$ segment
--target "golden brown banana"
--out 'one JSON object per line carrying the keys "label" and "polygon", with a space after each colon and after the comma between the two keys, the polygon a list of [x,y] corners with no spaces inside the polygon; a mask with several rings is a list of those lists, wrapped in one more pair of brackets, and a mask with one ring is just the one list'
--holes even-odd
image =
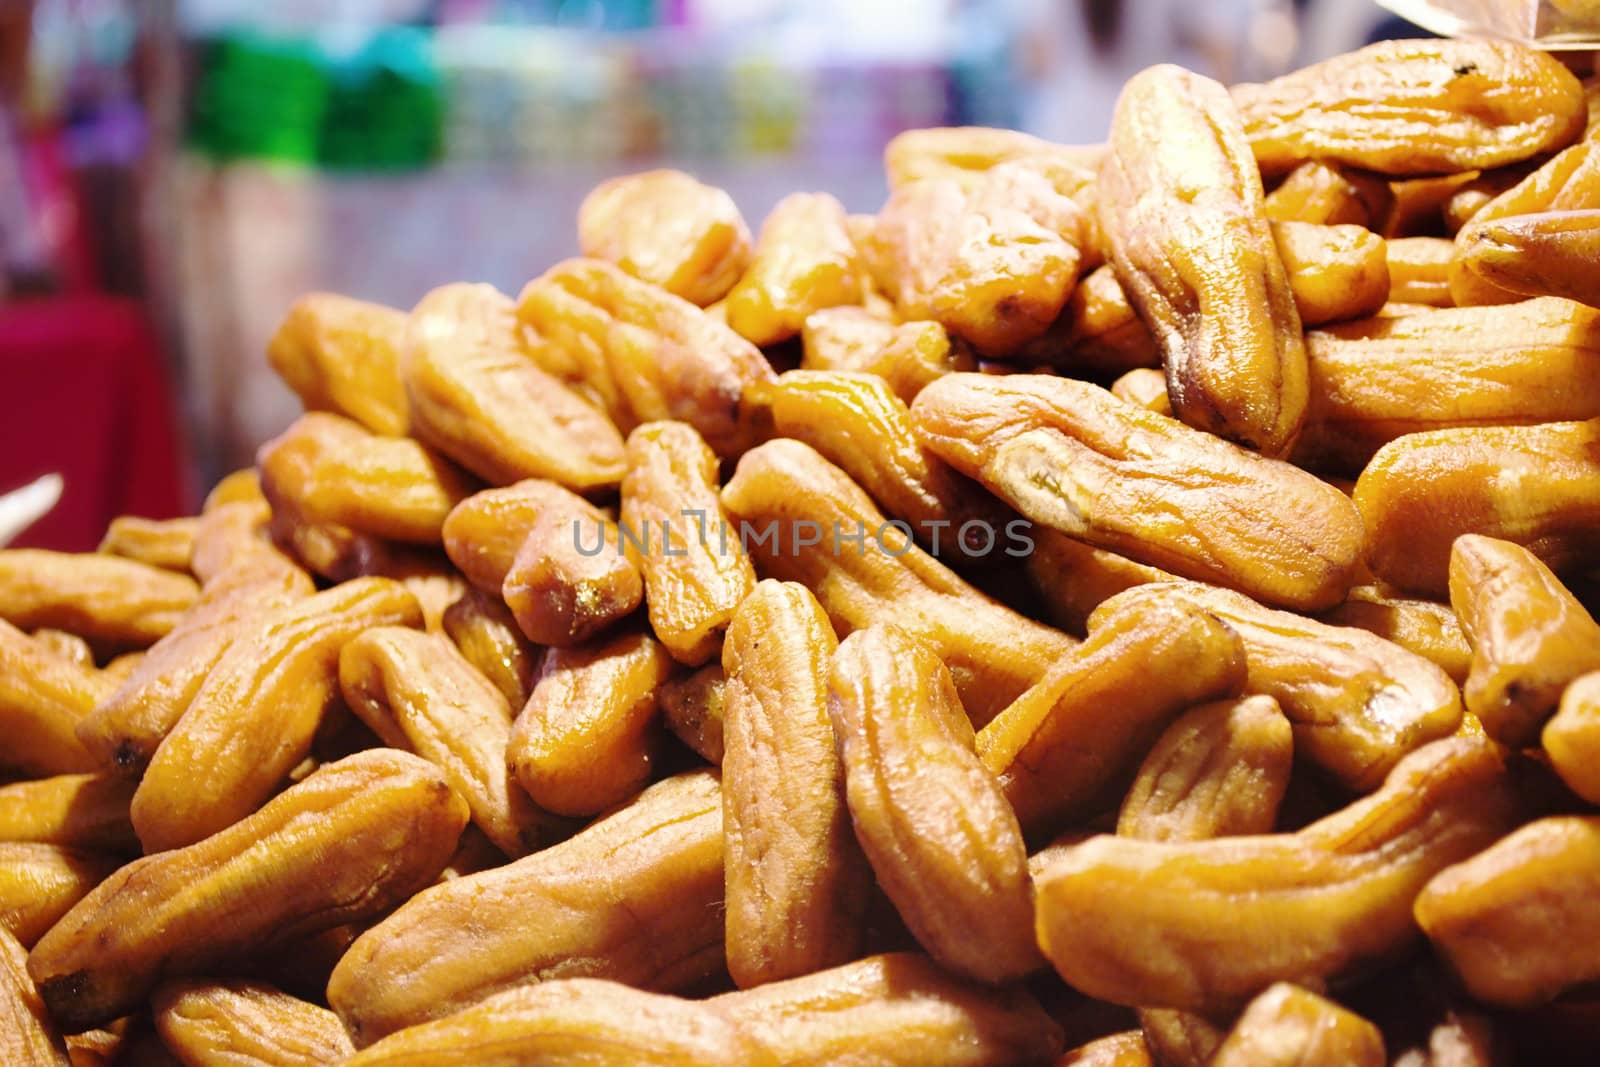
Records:
{"label": "golden brown banana", "polygon": [[1398,318],[1375,318],[1328,327],[1306,335],[1311,362],[1311,415],[1294,462],[1337,473],[1356,474],[1380,447],[1406,434],[1456,427],[1524,425],[1590,418],[1600,413],[1600,311],[1558,298],[1542,298],[1504,307],[1438,309]]}
{"label": "golden brown banana", "polygon": [[682,171],[659,169],[610,179],[593,188],[579,207],[577,221],[579,246],[584,256],[610,261],[629,274],[703,307],[723,298],[743,273],[751,258],[751,233],[733,200],[725,191],[702,183]]}
{"label": "golden brown banana", "polygon": [[997,776],[1025,832],[1058,830],[1073,817],[1084,815],[1118,776],[1128,772],[1170,721],[1193,705],[1237,694],[1246,677],[1245,651],[1234,631],[1211,614],[1177,599],[1158,598],[1105,612],[1090,628],[1088,641],[1055,662],[1041,680],[977,733],[976,749],[985,766]]}
{"label": "golden brown banana", "polygon": [[1060,314],[1082,268],[1086,225],[1084,211],[1039,169],[1024,160],[1000,164],[965,182],[952,178],[929,178],[894,189],[873,230],[864,253],[878,283],[894,301],[902,318],[934,320],[990,357],[1007,357],[1045,332]]}
{"label": "golden brown banana", "polygon": [[1375,175],[1342,165],[1313,160],[1301,165],[1291,172],[1266,195],[1265,202],[1268,217],[1275,222],[1293,221],[1330,226],[1354,225],[1377,231],[1393,207],[1393,195],[1387,183]]}
{"label": "golden brown banana", "polygon": [[1386,41],[1315,64],[1262,85],[1240,85],[1233,90],[1250,144],[1264,173],[1283,173],[1311,159],[1342,163],[1399,176],[1451,173],[1504,165],[1566,147],[1581,136],[1588,118],[1583,86],[1560,62],[1542,52],[1509,41],[1433,40]]}
{"label": "golden brown banana", "polygon": [[308,411],[330,411],[352,418],[377,434],[400,435],[408,432],[408,406],[399,366],[407,328],[407,314],[399,310],[330,293],[310,293],[294,302],[267,346],[268,364],[298,396]]}
{"label": "golden brown banana", "polygon": [[371,1045],[344,1062],[347,1067],[396,1067],[425,1064],[437,1067],[515,1067],[520,1064],[582,1064],[648,1067],[776,1067],[780,1062],[772,1052],[732,1020],[705,1003],[642,991],[614,981],[577,977],[507,990],[438,1020],[412,1026]]}
{"label": "golden brown banana", "polygon": [[673,990],[702,980],[723,965],[722,795],[715,774],[697,771],[664,780],[567,841],[500,868],[451,880],[418,894],[356,940],[333,973],[326,993],[360,1048],[395,1031],[447,1015],[505,989],[565,977],[607,978],[641,988]]}
{"label": "golden brown banana", "polygon": [[724,632],[739,604],[755,585],[756,574],[739,536],[729,528],[720,502],[717,458],[707,444],[690,426],[676,422],[654,422],[641,426],[628,436],[628,472],[623,482],[619,537],[637,561],[644,581],[647,614],[654,633],[677,660],[689,666],[701,666],[720,651]]}
{"label": "golden brown banana", "polygon": [[959,975],[997,984],[1020,979],[1042,964],[1031,932],[1032,894],[1023,835],[1000,784],[973,751],[974,736],[947,670],[926,644],[882,623],[849,635],[834,654],[828,684],[828,710],[846,777],[849,811],[856,835],[882,887],[920,943],[939,961]]}
{"label": "golden brown banana", "polygon": [[0,1059],[12,1067],[72,1067],[78,1060],[69,1057],[68,1049],[40,998],[26,967],[27,952],[12,935],[0,928]]}
{"label": "golden brown banana", "polygon": [[193,700],[151,758],[131,805],[132,821],[147,851],[181,848],[225,829],[258,808],[282,783],[289,771],[310,753],[313,738],[329,707],[339,699],[338,656],[344,644],[371,626],[422,624],[421,611],[416,599],[400,582],[368,577],[349,582],[277,609],[237,636],[194,694]]}
{"label": "golden brown banana", "polygon": [[1463,736],[1431,743],[1402,760],[1379,791],[1294,834],[1169,843],[1100,836],[1060,851],[1036,877],[1038,941],[1056,968],[1076,989],[1118,1003],[1205,1012],[1229,1012],[1277,980],[1311,984],[1338,977],[1401,953],[1415,936],[1411,904],[1431,877],[1496,840],[1514,821],[1514,799],[1498,748],[1484,737]]}
{"label": "golden brown banana", "polygon": [[445,285],[429,293],[411,313],[401,367],[414,435],[491,484],[506,485],[527,478],[547,478],[581,493],[614,488],[623,473],[622,436],[604,413],[534,361],[510,299],[487,285]]}
{"label": "golden brown banana", "polygon": [[860,306],[869,279],[846,226],[845,209],[830,195],[796,193],[776,204],[762,225],[751,263],[726,297],[727,325],[759,347],[774,345],[799,335],[810,314],[836,306]]}
{"label": "golden brown banana", "polygon": [[468,804],[474,822],[506,855],[516,858],[539,846],[541,814],[512,780],[507,766],[507,746],[512,730],[512,712],[499,692],[467,662],[446,637],[403,627],[377,625],[344,645],[338,660],[338,678],[345,703],[387,746],[413,751],[438,767],[455,792]]}
{"label": "golden brown banana", "polygon": [[438,545],[442,526],[451,509],[470,494],[475,484],[448,460],[410,438],[386,438],[371,433],[354,421],[333,414],[312,412],[302,416],[283,434],[262,446],[257,455],[264,495],[275,508],[286,507],[309,524],[345,526],[375,538]]}
{"label": "golden brown banana", "polygon": [[92,642],[119,649],[147,647],[168,633],[195,603],[199,590],[192,578],[125,558],[97,553],[71,554],[34,549],[0,550],[0,619],[22,629],[53,628],[76,634]]}
{"label": "golden brown banana", "polygon": [[660,730],[658,692],[676,668],[665,646],[646,633],[629,631],[575,648],[547,650],[528,703],[518,713],[504,756],[522,789],[545,809],[564,815],[593,816],[636,795],[649,781],[655,769]]}
{"label": "golden brown banana", "polygon": [[1286,463],[1254,454],[1169,418],[1134,407],[1089,383],[1040,375],[949,375],[923,390],[912,408],[913,421],[923,444],[966,475],[976,478],[1031,520],[1092,544],[1183,576],[1234,587],[1265,602],[1305,611],[1333,607],[1351,586],[1362,539],[1361,521],[1351,501],[1335,488]]}
{"label": "golden brown banana", "polygon": [[[966,710],[976,726],[985,723],[1038,679],[1049,665],[1076,645],[1064,634],[1026,618],[987,597],[914,544],[907,530],[889,524],[864,492],[848,476],[801,442],[778,438],[745,455],[721,496],[762,576],[803,583],[817,596],[837,633],[845,635],[890,615],[905,632],[930,644],[952,673]],[[1027,525],[1013,522],[1002,531],[987,529],[977,531],[1000,540],[1012,557],[1027,550]]]}
{"label": "golden brown banana", "polygon": [[1100,171],[1099,212],[1117,277],[1162,349],[1174,412],[1188,424],[1274,456],[1287,454],[1300,430],[1308,399],[1307,365],[1300,318],[1266,214],[1261,178],[1233,103],[1218,83],[1171,65],[1143,71],[1124,86],[1113,118],[1110,151]]}
{"label": "golden brown banana", "polygon": [[1542,730],[1541,743],[1552,765],[1569,788],[1589,803],[1600,803],[1600,672],[1592,672],[1572,681],[1563,692],[1557,713]]}
{"label": "golden brown banana", "polygon": [[44,776],[96,770],[96,759],[76,732],[100,701],[106,698],[114,687],[104,676],[39,642],[8,623],[0,619],[0,722],[6,741],[0,752],[0,767],[30,776]]}
{"label": "golden brown banana", "polygon": [[543,337],[540,358],[551,373],[585,388],[600,400],[615,426],[625,432],[649,421],[680,420],[693,427],[719,456],[733,457],[752,446],[764,432],[752,408],[741,400],[746,388],[772,377],[772,369],[756,347],[694,305],[599,260],[574,259],[560,263],[529,283],[518,298],[520,320]]}
{"label": "golden brown banana", "polygon": [[1382,1034],[1372,1023],[1326,998],[1285,981],[1274,985],[1252,1000],[1209,1062],[1214,1067],[1307,1067],[1313,1065],[1352,1067],[1385,1067],[1387,1061]]}
{"label": "golden brown banana", "polygon": [[1473,651],[1471,670],[1463,689],[1466,706],[1482,723],[1489,735],[1510,746],[1529,744],[1557,706],[1567,685],[1589,671],[1600,670],[1600,626],[1576,598],[1533,553],[1519,545],[1479,535],[1462,535],[1453,546],[1450,567],[1451,602]]}
{"label": "golden brown banana", "polygon": [[1416,920],[1475,997],[1489,1004],[1514,1008],[1535,1006],[1569,987],[1600,978],[1600,944],[1595,934],[1600,912],[1600,818],[1575,816],[1546,818],[1527,824],[1478,854],[1442,871],[1424,889],[1415,904]]}
{"label": "golden brown banana", "polygon": [[1461,697],[1454,683],[1433,663],[1363,630],[1330,626],[1292,613],[1272,610],[1229,590],[1193,583],[1139,586],[1108,601],[1090,619],[1091,633],[1102,615],[1130,614],[1142,603],[1153,609],[1179,602],[1224,621],[1242,640],[1248,671],[1246,691],[1273,696],[1295,727],[1297,754],[1325,769],[1354,790],[1375,789],[1403,756],[1424,743],[1451,735],[1461,722]]}
{"label": "golden brown banana", "polygon": [[1145,758],[1120,809],[1116,830],[1119,835],[1150,840],[1184,841],[1272,832],[1289,778],[1294,749],[1290,723],[1271,696],[1250,697],[1201,705],[1185,713],[1167,728]]}
{"label": "golden brown banana", "polygon": [[121,516],[111,520],[97,551],[130,559],[163,569],[183,573],[190,571],[196,533],[199,523],[198,518],[182,518],[163,520],[153,520],[132,516]]}
{"label": "golden brown banana", "polygon": [[259,982],[235,980],[189,979],[166,983],[155,991],[151,1001],[155,1024],[164,1044],[187,1062],[226,1064],[242,1067],[320,1067],[343,1062],[355,1051],[336,1014]]}
{"label": "golden brown banana", "polygon": [[1458,535],[1475,533],[1521,544],[1558,572],[1600,564],[1600,516],[1593,504],[1600,495],[1600,420],[1519,427],[1490,427],[1435,431],[1404,436],[1381,449],[1363,471],[1353,496],[1367,531],[1366,560],[1375,576],[1405,591],[1442,598],[1447,595],[1450,552]]}
{"label": "golden brown banana", "polygon": [[1475,226],[1465,240],[1460,255],[1464,270],[1508,292],[1524,296],[1555,296],[1577,301],[1592,307],[1600,306],[1600,227],[1600,209],[1543,212],[1499,218]]}
{"label": "golden brown banana", "polygon": [[1051,1064],[1062,1049],[1062,1030],[1023,986],[996,989],[957,979],[918,953],[895,953],[875,956],[811,975],[712,998],[708,1002],[773,1050],[784,1067],[822,1067],[829,1064],[868,1064],[892,1067],[1015,1067]]}
{"label": "golden brown banana", "polygon": [[67,774],[0,786],[0,841],[35,842],[108,852],[120,855],[137,854],[140,846],[129,819],[129,807],[136,782],[116,774],[98,773],[94,774]]}
{"label": "golden brown banana", "polygon": [[119,860],[106,854],[36,842],[0,842],[0,928],[8,932],[25,946],[31,947],[65,914],[118,867]]}
{"label": "golden brown banana", "polygon": [[442,619],[443,629],[468,661],[502,693],[513,712],[521,711],[532,690],[538,667],[538,656],[518,629],[509,611],[499,599],[474,589],[446,609]]}
{"label": "golden brown banana", "polygon": [[735,613],[723,651],[723,787],[728,968],[740,988],[800,976],[848,962],[860,954],[872,878],[853,833],[845,798],[845,775],[828,712],[828,676],[838,642],[822,608],[804,586],[767,580],[759,583]]}
{"label": "golden brown banana", "polygon": [[204,972],[277,941],[381,914],[421,889],[444,867],[467,820],[468,809],[431,765],[409,754],[378,748],[323,767],[251,815],[215,835],[185,848],[153,854],[123,867],[97,887],[51,928],[29,956],[29,968],[53,1017],[70,1030],[102,1024],[135,1008],[162,978]]}

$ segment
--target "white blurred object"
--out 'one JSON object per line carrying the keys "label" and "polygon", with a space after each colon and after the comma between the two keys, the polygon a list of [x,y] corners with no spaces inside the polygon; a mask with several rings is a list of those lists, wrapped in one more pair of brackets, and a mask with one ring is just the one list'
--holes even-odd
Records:
{"label": "white blurred object", "polygon": [[1387,16],[1386,12],[1373,0],[1310,0],[1303,12],[1299,31],[1300,47],[1293,66],[1305,66],[1355,50],[1367,44],[1373,32]]}
{"label": "white blurred object", "polygon": [[14,128],[10,114],[0,107],[0,282],[9,273],[39,272],[46,269],[50,260],[50,248],[46,232],[41,226],[35,202],[24,179],[21,151],[22,141],[20,129]]}
{"label": "white blurred object", "polygon": [[1104,140],[1122,87],[1136,73],[1157,63],[1175,63],[1227,83],[1265,80],[1287,71],[1298,47],[1296,25],[1288,0],[1123,0],[1110,38],[1097,43],[1090,31],[1089,5],[1080,0],[1008,0],[1019,28],[1026,63],[1037,68],[1024,105],[1024,130],[1060,143],[1092,143]]}
{"label": "white blurred object", "polygon": [[1378,0],[1381,6],[1432,32],[1447,36],[1495,36],[1508,38],[1552,50],[1593,49],[1600,41],[1600,4],[1592,0]]}
{"label": "white blurred object", "polygon": [[292,33],[341,26],[376,26],[413,21],[423,16],[430,6],[428,0],[276,0],[265,5],[256,0],[179,0],[178,9],[184,27],[195,35],[249,27],[271,32]]}
{"label": "white blurred object", "polygon": [[49,512],[61,498],[65,483],[60,474],[48,474],[21,488],[0,496],[0,547],[7,545],[29,527]]}

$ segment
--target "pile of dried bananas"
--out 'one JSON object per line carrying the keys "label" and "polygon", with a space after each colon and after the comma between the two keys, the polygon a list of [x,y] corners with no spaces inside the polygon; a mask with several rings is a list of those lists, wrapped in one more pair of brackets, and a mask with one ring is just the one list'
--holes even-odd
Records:
{"label": "pile of dried bananas", "polygon": [[1594,90],[1548,55],[1496,43],[1397,42],[1233,91],[1176,67],[1151,68],[1125,87],[1108,146],[1064,148],[998,130],[918,130],[887,150],[891,197],[878,216],[854,217],[824,194],[782,200],[753,239],[729,196],[674,171],[619,178],[591,193],[577,221],[581,250],[510,298],[481,284],[442,287],[409,313],[321,294],[292,308],[268,355],[309,411],[185,521],[118,520],[96,555],[0,554],[0,992],[0,1060],[7,1064],[256,1064],[1451,1065],[1593,1062],[1600,1023],[1600,628],[1592,617],[1600,534],[1600,141],[1586,139]]}

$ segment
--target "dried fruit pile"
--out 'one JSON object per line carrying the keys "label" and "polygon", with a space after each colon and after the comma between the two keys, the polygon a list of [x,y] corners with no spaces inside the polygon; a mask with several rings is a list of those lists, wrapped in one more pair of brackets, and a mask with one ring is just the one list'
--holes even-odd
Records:
{"label": "dried fruit pile", "polygon": [[1587,139],[1600,89],[1538,52],[1495,43],[1399,42],[1234,91],[1175,67],[1154,67],[1127,84],[1108,146],[1066,148],[995,130],[918,130],[888,148],[889,203],[867,218],[813,193],[783,200],[753,239],[729,196],[674,171],[615,179],[591,194],[577,222],[584,257],[554,266],[513,299],[478,284],[439,288],[408,313],[329,295],[307,296],[289,312],[268,354],[309,412],[184,521],[117,520],[96,555],[0,552],[0,1062],[224,1064],[1169,1065],[1589,1063],[1600,1032],[1600,625],[1600,300],[1600,142]]}

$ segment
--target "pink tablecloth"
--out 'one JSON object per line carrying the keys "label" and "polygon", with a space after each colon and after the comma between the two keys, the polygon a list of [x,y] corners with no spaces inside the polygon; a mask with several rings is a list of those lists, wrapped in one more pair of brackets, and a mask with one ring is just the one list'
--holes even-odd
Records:
{"label": "pink tablecloth", "polygon": [[180,433],[160,351],[150,328],[136,303],[110,297],[86,296],[0,304],[0,492],[14,489],[46,473],[59,472],[65,478],[66,492],[54,511],[24,534],[16,544],[79,551],[93,549],[110,519],[123,513],[159,518],[182,514],[192,502]]}

